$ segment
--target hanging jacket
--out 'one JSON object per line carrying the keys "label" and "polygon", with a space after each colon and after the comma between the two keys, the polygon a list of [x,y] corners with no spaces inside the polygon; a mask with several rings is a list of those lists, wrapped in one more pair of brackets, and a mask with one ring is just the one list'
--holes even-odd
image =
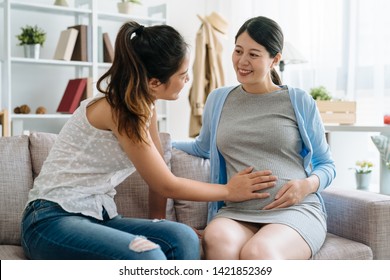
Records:
{"label": "hanging jacket", "polygon": [[196,45],[195,58],[193,66],[193,80],[189,95],[189,101],[191,108],[189,135],[190,137],[194,137],[199,134],[202,123],[203,108],[209,93],[213,90],[224,85],[224,76],[222,64],[222,55],[223,47],[218,37],[223,31],[217,29],[212,23],[214,22],[210,18],[210,16],[219,16],[215,13],[213,13],[208,17],[204,18],[197,16],[201,19],[202,24],[196,35]]}

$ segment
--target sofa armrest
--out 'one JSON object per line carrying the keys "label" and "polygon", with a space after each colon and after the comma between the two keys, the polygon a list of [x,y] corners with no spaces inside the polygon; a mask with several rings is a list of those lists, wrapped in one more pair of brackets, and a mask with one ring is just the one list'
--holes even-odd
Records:
{"label": "sofa armrest", "polygon": [[358,190],[351,190],[330,188],[323,191],[321,194],[323,196],[328,216],[327,225],[328,223],[328,232],[349,239],[368,245],[372,249],[374,259],[390,259],[390,196]]}

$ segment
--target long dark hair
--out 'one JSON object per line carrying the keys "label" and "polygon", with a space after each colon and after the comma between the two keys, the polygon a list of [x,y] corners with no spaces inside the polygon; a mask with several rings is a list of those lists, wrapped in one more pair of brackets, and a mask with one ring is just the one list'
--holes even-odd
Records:
{"label": "long dark hair", "polygon": [[[270,54],[271,58],[275,57],[278,53],[282,53],[284,41],[284,36],[281,28],[276,22],[271,19],[262,16],[258,16],[250,19],[245,22],[238,31],[235,37],[235,42],[242,33],[246,31],[252,39],[265,48]],[[271,69],[271,75],[272,81],[277,85],[281,85],[282,82],[278,74],[275,69]]]}
{"label": "long dark hair", "polygon": [[[158,25],[147,27],[141,25],[134,21],[130,21],[122,25],[116,37],[115,45],[114,60],[109,70],[100,77],[97,83],[97,89],[104,94],[113,111],[113,117],[117,124],[119,133],[125,132],[128,136],[136,142],[147,142],[146,133],[151,114],[151,107],[155,100],[149,91],[148,83],[149,79],[154,78],[158,79],[162,83],[168,83],[171,76],[178,71],[188,51],[188,46],[181,35],[172,27],[167,25]],[[106,87],[102,86],[105,81]]]}

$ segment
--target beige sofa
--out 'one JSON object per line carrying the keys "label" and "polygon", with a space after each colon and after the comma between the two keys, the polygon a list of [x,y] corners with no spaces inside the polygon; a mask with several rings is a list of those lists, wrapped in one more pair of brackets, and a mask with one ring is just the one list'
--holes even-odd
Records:
{"label": "beige sofa", "polygon": [[[328,235],[323,247],[312,259],[390,259],[390,196],[383,195],[355,190],[342,190],[330,187],[323,194],[328,213]],[[33,133],[28,136],[0,137],[0,259],[25,259],[20,243],[20,222],[21,214],[26,202],[28,192],[44,161],[57,135],[45,133]],[[138,174],[133,174],[118,187],[116,198],[119,212],[125,216],[134,217],[147,217],[147,196],[148,188]],[[209,161],[191,156],[180,151],[171,148],[170,136],[166,134],[161,134],[165,155],[165,159],[172,172],[178,176],[207,181],[209,176]],[[173,220],[187,224],[201,231],[206,225],[207,209],[207,203],[191,202],[180,200],[169,200],[167,207],[167,218]]]}

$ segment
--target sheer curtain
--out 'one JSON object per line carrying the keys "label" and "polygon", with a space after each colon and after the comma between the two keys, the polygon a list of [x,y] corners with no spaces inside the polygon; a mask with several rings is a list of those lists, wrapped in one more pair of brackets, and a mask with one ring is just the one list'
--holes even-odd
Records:
{"label": "sheer curtain", "polygon": [[390,18],[387,14],[390,9],[390,2],[386,0],[286,0],[219,0],[217,1],[207,1],[206,7],[209,12],[216,10],[228,19],[230,25],[229,32],[225,42],[226,74],[228,83],[235,83],[236,79],[231,65],[230,58],[234,43],[235,34],[244,21],[250,17],[262,15],[272,18],[280,24],[284,32],[285,39],[301,52],[308,62],[304,64],[287,64],[283,75],[284,83],[307,90],[320,85],[327,87],[335,98],[358,100],[358,122],[367,123],[382,123],[383,113],[390,111]]}
{"label": "sheer curtain", "polygon": [[390,28],[390,18],[387,13],[390,9],[390,2],[383,0],[372,1],[366,0],[362,0],[356,1],[350,0],[345,3],[345,12],[346,18],[349,18],[349,27],[350,45],[344,51],[349,54],[349,61],[346,61],[345,73],[347,73],[345,81],[347,86],[345,86],[347,95],[358,100],[361,105],[360,115],[358,115],[360,121],[383,122],[383,113],[390,113]]}

